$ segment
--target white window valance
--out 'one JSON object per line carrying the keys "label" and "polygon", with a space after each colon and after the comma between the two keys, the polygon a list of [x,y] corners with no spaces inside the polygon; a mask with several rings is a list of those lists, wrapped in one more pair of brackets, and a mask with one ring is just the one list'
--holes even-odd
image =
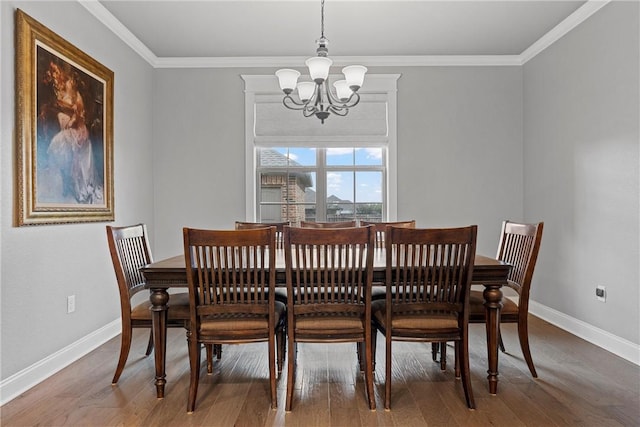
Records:
{"label": "white window valance", "polygon": [[[395,126],[395,107],[398,75],[374,75],[366,76],[364,87],[359,91],[361,98],[360,103],[351,109],[346,117],[330,116],[323,125],[316,117],[303,118],[301,111],[296,111],[285,108],[282,104],[283,95],[278,86],[277,78],[273,76],[244,75],[246,105],[252,109],[247,108],[248,130],[254,144],[259,146],[306,145],[312,143],[317,147],[389,145],[391,127]],[[340,78],[339,76],[330,76],[330,82]]]}

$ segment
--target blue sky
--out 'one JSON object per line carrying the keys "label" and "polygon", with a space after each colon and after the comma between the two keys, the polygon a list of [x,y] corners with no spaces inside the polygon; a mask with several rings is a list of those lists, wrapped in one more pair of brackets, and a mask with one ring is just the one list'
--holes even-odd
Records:
{"label": "blue sky", "polygon": [[[344,200],[354,201],[354,173],[352,172],[330,170],[331,166],[370,165],[382,165],[382,148],[327,148],[327,190],[328,196],[334,195]],[[355,201],[360,202],[382,202],[382,173],[375,171],[357,171],[355,175],[356,184],[355,189]],[[316,150],[312,148],[303,148],[291,147],[287,155],[287,148],[276,148],[276,150],[303,166],[316,166]],[[315,182],[312,190],[316,191]]]}

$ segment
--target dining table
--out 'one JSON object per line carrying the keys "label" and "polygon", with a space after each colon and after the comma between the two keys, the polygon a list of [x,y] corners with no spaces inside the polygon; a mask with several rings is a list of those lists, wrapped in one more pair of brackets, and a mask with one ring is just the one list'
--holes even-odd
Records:
{"label": "dining table", "polygon": [[[147,287],[150,291],[150,297],[152,316],[152,323],[155,351],[155,382],[157,398],[163,398],[166,384],[166,375],[165,368],[166,358],[167,310],[170,304],[170,289],[188,288],[184,254],[181,254],[151,263],[141,268]],[[487,380],[490,394],[496,394],[498,383],[498,349],[500,312],[502,305],[502,286],[507,283],[507,279],[511,266],[506,263],[492,257],[476,254],[472,278],[472,284],[484,286],[483,297],[487,316],[486,327],[488,361]],[[384,286],[386,271],[386,256],[384,248],[376,248],[374,251],[373,286]],[[284,250],[279,248],[275,251],[276,277],[276,286],[286,287],[285,272]]]}

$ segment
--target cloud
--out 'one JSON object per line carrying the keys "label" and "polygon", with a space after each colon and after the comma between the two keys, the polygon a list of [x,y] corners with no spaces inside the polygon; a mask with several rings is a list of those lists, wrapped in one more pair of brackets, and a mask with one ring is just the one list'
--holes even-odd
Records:
{"label": "cloud", "polygon": [[382,157],[382,149],[380,148],[366,148],[367,158],[381,159]]}
{"label": "cloud", "polygon": [[327,187],[329,191],[330,192],[334,192],[340,190],[342,185],[342,174],[340,173],[331,172],[327,173]]}
{"label": "cloud", "polygon": [[342,155],[349,154],[353,153],[353,148],[343,147],[340,147],[336,148],[327,148],[327,155]]}

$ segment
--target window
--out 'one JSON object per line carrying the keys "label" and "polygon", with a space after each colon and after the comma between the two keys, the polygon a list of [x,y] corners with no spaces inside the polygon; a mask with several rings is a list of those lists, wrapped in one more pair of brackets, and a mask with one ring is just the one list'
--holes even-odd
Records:
{"label": "window", "polygon": [[[357,219],[387,221],[396,221],[397,203],[396,104],[398,74],[368,74],[360,91],[361,101],[346,117],[330,117],[323,125],[316,118],[304,118],[300,112],[286,109],[282,105],[282,95],[274,75],[242,75],[245,85],[245,126],[246,220],[266,222],[333,221]],[[333,82],[337,76],[329,76]]]}
{"label": "window", "polygon": [[315,147],[258,147],[257,152],[256,166],[257,186],[256,220],[264,222],[275,222],[286,221],[297,224],[301,221],[326,221],[330,222],[357,219],[372,221],[386,221],[386,161],[385,157],[386,149],[382,147],[335,147],[331,148]]}

